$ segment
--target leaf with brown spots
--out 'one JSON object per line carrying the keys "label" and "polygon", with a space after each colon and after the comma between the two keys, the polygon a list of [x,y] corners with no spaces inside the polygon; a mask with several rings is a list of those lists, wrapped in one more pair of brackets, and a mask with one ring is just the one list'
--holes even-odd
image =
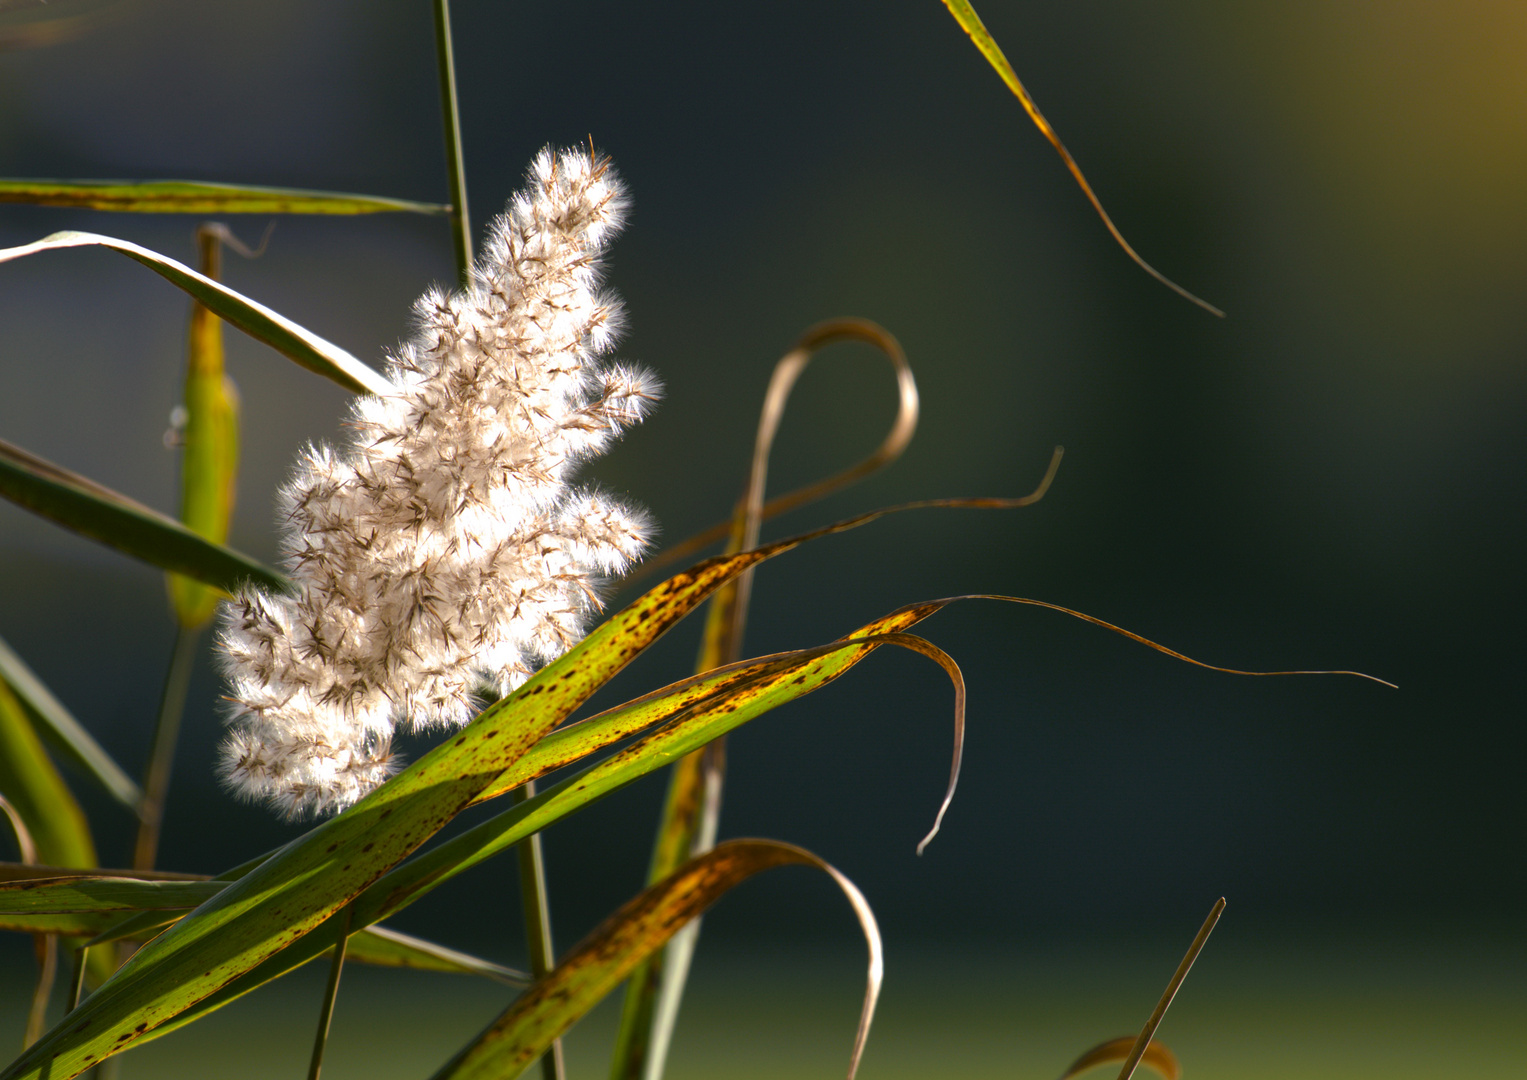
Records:
{"label": "leaf with brown spots", "polygon": [[856,887],[834,867],[804,849],[769,840],[730,840],[690,862],[622,907],[569,953],[551,972],[531,985],[497,1020],[433,1076],[433,1080],[508,1080],[519,1075],[532,1062],[676,932],[730,890],[760,871],[787,865],[812,866],[830,875],[849,899],[865,935],[869,952],[866,992],[847,1073],[852,1080],[866,1040],[879,991],[883,967],[879,932],[870,908]]}

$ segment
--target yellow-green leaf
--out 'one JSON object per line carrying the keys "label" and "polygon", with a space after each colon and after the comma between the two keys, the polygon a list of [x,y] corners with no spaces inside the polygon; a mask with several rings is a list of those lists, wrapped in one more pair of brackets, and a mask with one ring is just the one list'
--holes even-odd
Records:
{"label": "yellow-green leaf", "polygon": [[29,831],[40,862],[71,867],[93,867],[96,862],[96,853],[85,815],[47,755],[23,705],[5,680],[0,679],[0,791],[11,803]]}
{"label": "yellow-green leaf", "polygon": [[[657,586],[589,633],[582,641],[448,740],[346,811],[296,839],[138,951],[117,974],[0,1075],[0,1080],[49,1076],[50,1080],[66,1080],[152,1033],[266,963],[279,952],[321,942],[349,919],[332,917],[487,790],[548,733],[641,652],[734,575],[812,539],[855,528],[897,510],[928,506],[1012,507],[1032,503],[1042,492],[1019,499],[938,500],[871,512],[748,552],[710,559]],[[640,755],[628,778],[604,777],[605,791],[669,762],[709,738]],[[565,784],[551,790],[553,813],[570,812]],[[528,817],[548,808],[546,795],[516,807]],[[824,650],[857,650],[861,643],[838,643]],[[382,911],[364,919],[364,925],[386,916]],[[288,969],[282,957],[274,974]]]}
{"label": "yellow-green leaf", "polygon": [[[222,321],[199,302],[192,305],[187,341],[187,364],[183,403],[186,419],[181,438],[181,522],[197,534],[217,544],[225,543],[235,502],[239,446],[239,397],[232,380],[225,375]],[[209,622],[222,595],[219,591],[179,575],[169,575],[169,588],[176,615],[183,627],[194,630]],[[212,281],[220,278],[221,247],[228,230],[220,225],[205,225],[197,231],[201,272]]]}
{"label": "yellow-green leaf", "polygon": [[0,250],[0,263],[43,251],[84,246],[102,246],[115,250],[145,265],[173,283],[224,320],[304,367],[358,393],[386,394],[394,390],[390,381],[349,353],[268,308],[166,256],[124,240],[83,232],[63,231],[26,245]]}
{"label": "yellow-green leaf", "polygon": [[347,811],[315,828],[238,880],[137,952],[113,977],[86,1000],[66,1025],[54,1028],[3,1073],[4,1079],[40,1076],[46,1067],[51,1080],[65,1080],[124,1048],[319,927],[360,892],[470,804],[481,791],[621,668],[737,571],[801,542],[797,539],[743,555],[711,561],[665,582],[599,627],[565,655],[467,727]]}
{"label": "yellow-green leaf", "polygon": [[[635,780],[667,765],[751,719],[834,680],[883,643],[909,644],[904,635],[888,632],[865,640],[863,633],[830,645],[751,661],[687,680],[551,734],[488,790],[508,791],[531,779],[675,717],[680,717],[644,740],[391,871],[354,899],[353,925],[366,925],[390,916],[457,875]],[[145,1037],[151,1038],[187,1024],[326,952],[337,938],[337,927],[332,922],[311,933]],[[893,630],[913,624],[942,607],[942,603],[909,606],[869,625],[865,630]],[[956,709],[957,730],[963,717]]]}
{"label": "yellow-green leaf", "polygon": [[149,181],[22,179],[0,179],[0,202],[123,212],[209,214],[306,214],[349,215],[394,212],[440,215],[450,211],[447,205],[375,196],[272,187],[173,180]]}
{"label": "yellow-green leaf", "polygon": [[281,574],[230,548],[209,542],[176,521],[136,501],[0,439],[0,495],[73,531],[161,568],[177,572],[228,592],[247,580],[276,591],[288,591],[291,585]]}
{"label": "yellow-green leaf", "polygon": [[801,848],[768,840],[743,839],[726,842],[690,862],[622,907],[568,954],[554,970],[531,985],[496,1021],[433,1076],[433,1080],[512,1080],[616,986],[643,960],[723,895],[756,873],[779,866],[804,865],[826,871],[846,894],[864,931],[869,950],[867,986],[847,1075],[853,1080],[878,998],[883,968],[879,933],[872,912],[858,889],[831,865]]}

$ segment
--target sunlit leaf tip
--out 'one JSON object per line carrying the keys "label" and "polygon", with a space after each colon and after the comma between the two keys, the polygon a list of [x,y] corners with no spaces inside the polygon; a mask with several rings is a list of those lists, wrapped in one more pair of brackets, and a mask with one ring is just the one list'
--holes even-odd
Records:
{"label": "sunlit leaf tip", "polygon": [[387,395],[396,389],[390,380],[338,346],[263,305],[166,256],[126,240],[85,232],[65,230],[28,244],[0,250],[0,263],[50,250],[97,245],[115,250],[154,270],[225,321],[304,367],[358,393]]}
{"label": "sunlit leaf tip", "polygon": [[1016,74],[1010,63],[968,0],[943,0],[945,5],[982,54],[1019,101],[1031,120],[1061,157],[1068,170],[1098,215],[1112,237],[1128,257],[1155,279],[1179,295],[1213,315],[1224,318],[1224,311],[1195,295],[1161,273],[1143,259],[1128,242],[1111,219],[1075,161]]}

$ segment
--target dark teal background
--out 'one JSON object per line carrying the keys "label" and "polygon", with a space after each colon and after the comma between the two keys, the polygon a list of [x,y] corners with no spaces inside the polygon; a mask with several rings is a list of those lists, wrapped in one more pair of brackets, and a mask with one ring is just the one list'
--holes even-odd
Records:
{"label": "dark teal background", "polygon": [[[971,690],[967,771],[941,837],[915,858],[946,778],[951,694],[933,665],[883,652],[833,688],[736,735],[722,834],[774,836],[812,847],[864,887],[892,941],[957,954],[1163,941],[1161,980],[1215,896],[1231,900],[1213,949],[1359,940],[1382,954],[1424,941],[1490,955],[1520,939],[1524,906],[1521,633],[1526,341],[1527,14],[1513,4],[990,2],[979,9],[1128,237],[1160,270],[1230,313],[1217,321],[1147,278],[1116,249],[1049,149],[937,0],[697,5],[456,3],[456,24],[471,208],[478,224],[503,204],[540,146],[594,140],[628,180],[636,209],[609,262],[631,326],[618,354],[654,367],[669,385],[662,408],[588,475],[648,505],[672,540],[720,517],[739,488],[769,367],[805,325],[839,314],[875,318],[902,338],[923,389],[923,426],[904,460],[863,486],[769,526],[774,537],[876,505],[929,496],[1026,493],[1057,442],[1068,452],[1051,495],[1023,512],[909,514],[787,555],[758,576],[750,652],[818,644],[910,600],[968,592],[1015,593],[1079,608],[1214,664],[1253,668],[1358,668],[1400,683],[1399,692],[1344,678],[1241,679],[1188,667],[1053,613],[981,603],[951,608],[926,628],[962,664]],[[264,0],[260,3],[143,3],[96,33],[46,49],[0,53],[0,175],[234,180],[445,199],[427,3]],[[135,263],[88,249],[0,265],[0,435],[163,509],[175,509],[175,458],[159,441],[180,380],[186,300]],[[0,631],[128,768],[140,769],[171,633],[159,575],[0,505]],[[226,281],[372,362],[407,332],[410,301],[452,271],[446,227],[433,219],[281,219],[263,259],[228,259]],[[245,456],[233,542],[273,558],[272,494],[304,440],[335,438],[345,393],[231,332],[229,365],[244,394]],[[639,886],[662,785],[651,779],[547,834],[557,936],[568,944]],[[818,476],[872,447],[891,417],[893,389],[876,356],[847,347],[824,355],[802,383],[780,438],[774,491]],[[164,839],[164,865],[214,872],[291,833],[220,793],[212,777],[218,685],[207,667],[196,678]],[[723,948],[852,939],[832,890],[783,874],[729,898],[708,933]],[[402,926],[501,956],[518,953],[509,865],[491,866],[407,913]],[[63,227],[109,232],[189,261],[195,220],[0,207],[0,245],[21,244]],[[684,627],[619,682],[628,697],[686,672],[699,625]],[[125,862],[130,833],[120,814],[85,791],[107,862]],[[238,218],[230,224],[252,242],[268,219]]]}

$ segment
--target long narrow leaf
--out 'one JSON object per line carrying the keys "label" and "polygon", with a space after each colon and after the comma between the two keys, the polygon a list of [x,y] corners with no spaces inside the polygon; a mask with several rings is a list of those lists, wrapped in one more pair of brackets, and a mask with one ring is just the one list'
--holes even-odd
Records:
{"label": "long narrow leaf", "polygon": [[46,753],[22,703],[4,680],[0,680],[0,792],[9,801],[30,835],[36,860],[78,867],[95,866],[96,854],[86,817]]}
{"label": "long narrow leaf", "polygon": [[[0,1076],[0,1080],[48,1075],[50,1080],[66,1080],[144,1037],[308,935],[465,808],[535,744],[643,650],[736,574],[812,539],[852,529],[898,510],[935,506],[1008,507],[1028,505],[1041,496],[1054,462],[1040,491],[1019,499],[934,500],[874,511],[749,552],[711,559],[662,583],[593,630],[587,637],[449,740],[345,812],[303,835],[140,950],[62,1026],[54,1028]],[[542,796],[520,808],[536,808]]]}
{"label": "long narrow leaf", "polygon": [[[181,498],[180,519],[190,530],[214,543],[225,544],[236,497],[239,444],[239,394],[224,370],[222,321],[201,303],[193,303],[189,321],[183,404],[186,416],[180,447]],[[174,611],[183,629],[195,629],[207,624],[221,598],[217,590],[178,575],[169,575],[169,586]],[[205,224],[197,230],[201,272],[211,280],[220,280],[221,248],[229,233],[225,225]]]}
{"label": "long narrow leaf", "polygon": [[70,876],[16,881],[0,884],[0,912],[22,914],[108,913],[147,910],[194,908],[227,886],[223,882],[146,880],[124,877],[94,876]]}
{"label": "long narrow leaf", "polygon": [[101,788],[122,804],[135,811],[141,799],[140,788],[116,763],[4,640],[0,638],[0,679],[27,710],[37,732],[56,754],[96,782]]}
{"label": "long narrow leaf", "polygon": [[351,935],[346,960],[376,966],[395,967],[455,974],[477,975],[508,983],[522,985],[531,981],[528,974],[422,939],[383,926],[373,926]]}
{"label": "long narrow leaf", "polygon": [[[357,931],[350,937],[346,961],[378,966],[481,976],[510,984],[524,984],[531,980],[527,974],[444,946],[381,926],[374,926]],[[184,916],[184,910],[143,910],[98,930],[85,946],[93,946],[120,940],[146,940]],[[0,929],[24,929],[45,919],[64,919],[72,916],[13,915],[0,911]],[[101,915],[76,915],[78,932],[100,925]]]}
{"label": "long narrow leaf", "polygon": [[[899,342],[889,331],[867,319],[847,318],[830,320],[808,328],[774,369],[757,431],[746,500],[758,502],[754,515],[759,523],[837,492],[899,459],[915,433],[921,404],[914,376]],[[898,412],[882,441],[870,455],[834,474],[763,502],[763,486],[771,447],[792,388],[816,352],[831,343],[855,340],[875,347],[883,353],[892,366],[897,382]],[[634,581],[693,555],[728,536],[736,522],[736,515],[657,553],[627,575],[625,581]],[[737,550],[756,545],[756,525],[750,534],[754,541],[740,544]]]}
{"label": "long narrow leaf", "polygon": [[[849,468],[772,502],[780,510],[813,501],[871,474],[901,456],[916,429],[920,400],[910,365],[896,337],[870,320],[839,318],[811,327],[775,366],[761,410],[747,482],[729,526],[728,554],[756,546],[768,507],[764,500],[771,450],[792,391],[818,350],[837,341],[860,341],[877,347],[891,363],[898,381],[898,410],[892,427],[874,453]],[[610,1075],[613,1080],[659,1080],[701,927],[697,919],[677,934],[667,947],[635,970],[628,982]],[[718,740],[674,764],[648,871],[648,884],[662,880],[684,861],[711,848],[717,835],[727,754],[725,740]],[[751,596],[751,570],[728,583],[710,600],[696,671],[703,672],[740,659]],[[692,545],[703,546],[715,537],[703,534],[664,552],[653,562],[675,558]]]}
{"label": "long narrow leaf", "polygon": [[[54,934],[67,937],[89,938],[109,929],[121,917],[120,913],[100,913],[78,912],[65,914],[47,913],[0,913],[0,931],[11,931],[33,934]],[[110,969],[98,972],[100,978],[105,979]]]}
{"label": "long narrow leaf", "polygon": [[[390,872],[354,900],[356,926],[388,917],[456,875],[636,779],[677,760],[774,707],[831,682],[874,648],[887,642],[908,646],[937,660],[950,673],[956,688],[956,737],[949,782],[932,830],[917,846],[920,853],[935,834],[949,806],[960,769],[964,689],[953,661],[926,642],[895,631],[962,599],[989,599],[1053,609],[1121,634],[1162,653],[1206,669],[1241,675],[1344,674],[1393,685],[1355,671],[1255,672],[1206,664],[1104,621],[1048,602],[1012,597],[979,594],[916,604],[868,625],[863,631],[894,631],[860,635],[828,645],[748,662],[687,680],[550,735],[484,792],[506,791],[663,720],[672,721],[633,746]],[[334,943],[325,927],[295,943],[146,1037],[154,1037],[184,1025],[312,959]]]}
{"label": "long narrow leaf", "polygon": [[284,188],[174,180],[144,181],[23,179],[0,179],[0,203],[19,203],[56,207],[70,207],[119,212],[208,214],[301,214],[352,215],[393,212],[439,215],[449,212],[449,206],[385,197]]}
{"label": "long narrow leaf", "polygon": [[103,246],[119,252],[149,267],[229,323],[304,367],[358,393],[385,395],[393,390],[391,382],[347,352],[270,309],[172,259],[128,241],[85,232],[62,231],[27,245],[0,250],[0,263],[48,250],[87,246]]}
{"label": "long narrow leaf", "polygon": [[1110,234],[1127,256],[1150,275],[1179,295],[1214,315],[1224,317],[1224,312],[1176,284],[1145,261],[1126,240],[1107,213],[1077,164],[1022,83],[1001,49],[968,0],[942,0],[952,15],[1023,107],[1031,120],[1061,157],[1071,175],[1095,210]]}
{"label": "long narrow leaf", "polygon": [[881,941],[872,911],[859,890],[834,867],[804,849],[772,841],[747,839],[728,841],[690,862],[622,907],[583,941],[550,974],[534,983],[515,1003],[468,1046],[434,1075],[433,1080],[512,1080],[627,976],[633,968],[724,894],[758,872],[781,866],[803,864],[829,873],[851,903],[866,938],[869,954],[866,992],[848,1070],[852,1080],[862,1054],[879,993],[883,969]]}
{"label": "long narrow leaf", "polygon": [[[624,738],[640,727],[679,717],[671,724],[614,757],[568,779],[387,874],[354,900],[355,925],[364,925],[390,916],[459,874],[618,789],[666,765],[770,709],[829,683],[874,649],[903,635],[888,633],[866,641],[860,638],[753,662],[685,682],[559,732],[548,738],[494,786],[516,787],[531,773],[545,772]],[[332,928],[327,925],[295,943],[146,1037],[174,1030],[317,957],[334,943]],[[921,604],[876,621],[871,628],[909,626],[939,607]],[[706,694],[721,684],[727,689]]]}
{"label": "long narrow leaf", "polygon": [[282,575],[251,558],[225,546],[208,541],[166,515],[0,439],[0,495],[64,527],[148,563],[184,575],[229,592],[249,580],[272,590],[287,591],[291,585]]}
{"label": "long narrow leaf", "polygon": [[71,1077],[127,1046],[318,927],[353,897],[472,802],[481,791],[616,672],[735,573],[801,542],[797,540],[728,559],[713,560],[663,583],[610,620],[447,743],[439,747],[346,812],[317,827],[142,948],[62,1026],[54,1029],[7,1069],[4,1078],[40,1076],[45,1066],[54,1080]]}
{"label": "long narrow leaf", "polygon": [[211,880],[225,880],[221,878],[209,878],[205,875],[156,870],[111,869],[90,867],[83,868],[55,865],[0,862],[0,883],[28,882],[43,879],[77,879],[107,877],[147,881],[197,882]]}

